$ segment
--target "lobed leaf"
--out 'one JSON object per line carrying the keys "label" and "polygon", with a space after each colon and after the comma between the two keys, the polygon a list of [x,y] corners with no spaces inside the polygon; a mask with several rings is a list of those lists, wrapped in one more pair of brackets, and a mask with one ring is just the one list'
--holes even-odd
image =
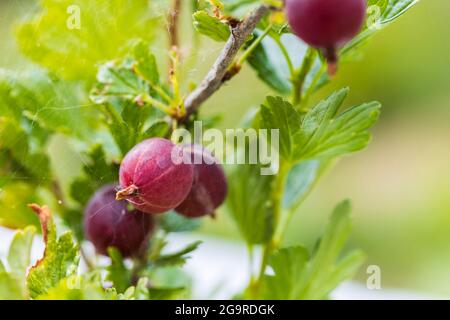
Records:
{"label": "lobed leaf", "polygon": [[40,225],[37,216],[31,212],[27,206],[28,203],[33,203],[38,201],[41,199],[37,194],[35,185],[23,182],[11,182],[1,188],[0,195],[0,225],[13,229],[17,229],[24,228],[28,226],[34,226],[39,227]]}
{"label": "lobed leaf", "polygon": [[111,264],[106,268],[107,272],[106,280],[112,282],[113,286],[118,293],[122,293],[125,292],[131,282],[132,275],[129,269],[127,269],[124,263],[123,258],[120,252],[115,248],[108,248],[108,254],[111,259]]}
{"label": "lobed leaf", "polygon": [[338,260],[344,246],[351,232],[351,223],[349,215],[350,205],[349,201],[344,201],[335,208],[329,223],[316,251],[310,257],[306,249],[299,247],[292,247],[281,249],[270,257],[269,264],[273,271],[274,275],[266,275],[263,280],[263,298],[268,299],[304,299],[308,300],[325,299],[341,282],[351,278],[356,272],[365,260],[365,256],[361,251],[357,250],[350,253]]}
{"label": "lobed leaf", "polygon": [[234,170],[228,177],[229,189],[227,200],[227,205],[233,218],[237,224],[240,232],[247,244],[259,244],[266,243],[271,237],[274,231],[274,223],[273,219],[274,211],[273,204],[269,201],[270,197],[272,184],[274,180],[274,176],[260,174],[261,167],[257,165],[244,164],[236,166]]}
{"label": "lobed leaf", "polygon": [[184,265],[189,257],[188,254],[196,250],[202,242],[200,241],[196,241],[177,251],[169,254],[164,254],[160,255],[155,259],[151,262],[156,266],[159,267],[176,266],[180,266]]}
{"label": "lobed leaf", "polygon": [[36,213],[40,219],[45,245],[44,255],[30,270],[27,277],[27,286],[30,297],[34,299],[46,294],[50,289],[56,287],[60,281],[71,276],[75,275],[79,260],[78,247],[73,241],[71,232],[67,232],[57,238],[56,227],[48,207],[40,207],[36,205],[29,205]]}
{"label": "lobed leaf", "polygon": [[162,229],[167,233],[172,232],[184,232],[193,231],[197,229],[201,226],[202,222],[200,219],[190,219],[179,214],[174,211],[169,212],[162,215],[159,221]]}
{"label": "lobed leaf", "polygon": [[193,14],[194,27],[199,33],[219,42],[223,42],[227,41],[230,35],[230,28],[228,24],[222,21],[218,18],[210,15],[205,11],[198,11]]}
{"label": "lobed leaf", "polygon": [[261,122],[261,128],[272,129],[278,129],[280,141],[279,140],[280,154],[281,156],[288,161],[292,159],[295,150],[296,140],[300,139],[301,119],[300,114],[295,110],[291,104],[280,97],[273,97],[269,96],[266,100],[266,104],[262,105],[260,110]]}
{"label": "lobed leaf", "polygon": [[142,0],[41,0],[41,11],[20,25],[17,31],[17,37],[20,48],[29,58],[59,75],[67,79],[82,79],[92,83],[95,77],[95,67],[98,62],[109,60],[119,56],[121,51],[129,45],[129,40],[135,37],[150,41],[154,38],[157,31],[157,22],[159,17],[149,1]]}
{"label": "lobed leaf", "polygon": [[367,130],[374,125],[378,119],[380,112],[380,104],[376,102],[367,103],[353,107],[336,116],[338,110],[346,96],[348,91],[346,88],[333,94],[327,99],[320,103],[306,114],[302,122],[302,135],[296,148],[294,157],[298,160],[332,158],[344,155],[353,152],[358,151],[366,147],[370,139],[370,135]]}

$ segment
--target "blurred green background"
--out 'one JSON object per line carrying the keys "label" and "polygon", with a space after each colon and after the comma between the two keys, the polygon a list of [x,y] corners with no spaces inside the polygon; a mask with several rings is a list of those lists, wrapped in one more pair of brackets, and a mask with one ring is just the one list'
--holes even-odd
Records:
{"label": "blurred green background", "polygon": [[[298,213],[290,227],[286,240],[287,244],[302,243],[312,246],[335,204],[346,197],[353,201],[354,230],[351,245],[360,247],[370,256],[367,263],[381,266],[383,288],[390,287],[412,289],[450,297],[450,40],[450,2],[446,0],[422,0],[419,4],[393,24],[378,34],[368,47],[363,60],[343,66],[333,83],[322,90],[318,95],[322,97],[337,88],[348,86],[352,89],[348,104],[377,100],[383,103],[382,117],[374,132],[373,142],[367,150],[342,160],[324,177]],[[270,90],[258,80],[253,72],[247,67],[204,106],[207,113],[223,113],[223,127],[234,127],[246,110],[261,103]],[[17,70],[24,68],[29,64],[18,52],[12,33],[14,22],[33,12],[33,0],[1,0],[0,5],[0,67]],[[202,232],[235,240],[238,233],[225,213],[218,215],[218,220],[205,222]],[[188,72],[199,80],[221,48],[216,44],[203,39],[199,56],[199,63]],[[70,166],[70,175],[79,173],[78,157],[72,157],[70,153],[63,152],[52,156],[58,157],[61,171]],[[363,281],[366,277],[364,268],[358,277]],[[189,16],[186,15],[184,23],[189,24]]]}

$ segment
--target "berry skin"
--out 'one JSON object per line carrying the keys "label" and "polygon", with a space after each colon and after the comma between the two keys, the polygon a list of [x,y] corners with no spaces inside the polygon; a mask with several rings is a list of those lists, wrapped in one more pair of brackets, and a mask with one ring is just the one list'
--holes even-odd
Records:
{"label": "berry skin", "polygon": [[294,33],[309,45],[321,49],[330,63],[336,63],[337,59],[336,50],[349,41],[358,34],[364,24],[366,13],[366,0],[286,0],[286,14],[290,25]]}
{"label": "berry skin", "polygon": [[153,138],[144,141],[137,145],[126,155],[121,164],[119,173],[121,190],[117,194],[116,200],[126,199],[138,209],[141,211],[152,214],[162,213],[177,207],[187,196],[191,188],[193,181],[193,165],[185,161],[181,161],[183,156],[183,148],[175,145],[170,140],[159,138]]}
{"label": "berry skin", "polygon": [[194,180],[192,188],[186,199],[175,209],[178,213],[191,218],[195,218],[214,214],[214,210],[224,202],[227,192],[227,181],[223,170],[221,166],[213,156],[206,150],[199,145],[194,145],[186,147],[191,157],[192,163],[195,163],[194,170]]}
{"label": "berry skin", "polygon": [[95,193],[88,204],[85,210],[84,223],[84,229],[86,236],[94,245],[99,254],[107,255],[107,251],[108,247],[116,247],[124,257],[139,256],[145,249],[149,238],[154,227],[153,217],[134,209],[130,209],[127,201],[116,201],[116,191],[114,185],[106,185]]}

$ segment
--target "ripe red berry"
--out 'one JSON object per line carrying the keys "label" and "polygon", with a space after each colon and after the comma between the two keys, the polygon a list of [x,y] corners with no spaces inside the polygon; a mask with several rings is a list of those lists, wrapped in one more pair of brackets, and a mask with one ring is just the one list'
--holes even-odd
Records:
{"label": "ripe red berry", "polygon": [[107,249],[110,247],[116,247],[124,257],[137,256],[141,254],[145,248],[154,225],[152,216],[134,209],[130,209],[127,201],[116,201],[116,191],[114,185],[107,185],[97,191],[91,199],[85,210],[84,223],[84,229],[86,236],[94,245],[99,254],[107,255]]}
{"label": "ripe red berry", "polygon": [[330,63],[336,63],[337,59],[336,50],[357,35],[361,29],[365,20],[366,10],[366,0],[286,0],[286,12],[289,23],[294,33],[303,40],[310,45],[321,49]]}
{"label": "ripe red berry", "polygon": [[191,188],[193,180],[193,165],[182,161],[184,151],[182,147],[177,146],[168,140],[159,138],[153,138],[144,141],[137,145],[125,156],[120,167],[120,183],[121,189],[117,194],[117,200],[126,199],[138,209],[144,212],[153,214],[160,213],[170,210],[178,206],[187,196]]}
{"label": "ripe red berry", "polygon": [[187,197],[175,210],[182,215],[193,218],[213,214],[215,209],[221,205],[226,198],[227,190],[227,181],[223,170],[221,166],[213,156],[206,150],[199,145],[193,145],[186,148],[194,165],[194,181],[190,192]]}

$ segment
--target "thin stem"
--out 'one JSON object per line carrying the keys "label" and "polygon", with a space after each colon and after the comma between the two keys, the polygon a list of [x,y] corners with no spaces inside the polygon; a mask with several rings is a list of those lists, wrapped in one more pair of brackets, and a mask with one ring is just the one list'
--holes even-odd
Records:
{"label": "thin stem", "polygon": [[307,91],[305,92],[301,101],[300,107],[300,111],[303,112],[307,112],[308,109],[307,106],[310,98],[316,89],[318,83],[324,73],[326,72],[327,68],[327,64],[323,63],[320,68],[315,75],[311,82],[310,86],[309,86]]}
{"label": "thin stem", "polygon": [[[287,175],[289,171],[290,167],[287,163],[280,163],[280,169],[279,173],[273,182],[271,199],[274,210],[274,225],[276,231],[282,214],[282,200],[284,192]],[[256,286],[257,290],[259,290],[266,270],[269,258],[272,252],[277,249],[278,245],[275,241],[274,234],[268,243],[264,247],[263,256],[261,262],[259,274]]]}
{"label": "thin stem", "polygon": [[146,94],[142,96],[142,100],[147,103],[148,103],[166,113],[169,114],[171,113],[170,107],[160,101],[157,100],[147,94]]}
{"label": "thin stem", "polygon": [[118,123],[122,122],[122,119],[120,115],[113,106],[109,103],[105,103],[104,106],[106,112],[114,121]]}
{"label": "thin stem", "polygon": [[160,86],[155,84],[151,84],[152,89],[154,89],[158,95],[162,98],[168,103],[172,103],[172,97],[169,96]]}
{"label": "thin stem", "polygon": [[272,28],[272,24],[268,24],[270,25],[264,30],[262,34],[258,36],[258,37],[245,51],[236,63],[239,66],[241,66],[248,58],[258,46],[270,31]]}
{"label": "thin stem", "polygon": [[315,49],[308,47],[307,51],[303,60],[302,65],[295,75],[293,79],[292,78],[294,88],[293,89],[293,95],[292,102],[295,107],[300,104],[302,96],[302,91],[306,78],[312,67],[314,63],[317,53]]}
{"label": "thin stem", "polygon": [[292,79],[294,78],[295,74],[295,69],[291,58],[286,48],[279,37],[278,38],[274,38],[274,39],[281,51],[288,65],[289,71]]}
{"label": "thin stem", "polygon": [[308,191],[304,193],[302,197],[295,202],[288,211],[284,214],[285,219],[280,224],[278,229],[275,233],[274,240],[275,244],[279,245],[283,241],[283,237],[285,236],[287,229],[294,215],[307,197],[312,191],[320,180],[321,178],[327,171],[333,162],[328,162],[321,167],[318,172],[314,182],[311,185]]}

